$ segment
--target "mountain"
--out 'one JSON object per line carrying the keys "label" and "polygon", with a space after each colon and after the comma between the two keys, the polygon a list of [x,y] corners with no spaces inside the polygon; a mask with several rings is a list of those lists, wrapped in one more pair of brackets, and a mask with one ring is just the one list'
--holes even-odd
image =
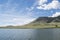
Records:
{"label": "mountain", "polygon": [[60,16],[56,17],[40,17],[38,18],[34,21],[31,23],[37,23],[35,22],[42,23],[47,23],[56,22],[60,22]]}
{"label": "mountain", "polygon": [[23,26],[26,28],[51,28],[60,27],[60,16],[56,16],[58,17],[40,17],[35,20],[32,22]]}
{"label": "mountain", "polygon": [[56,27],[60,28],[60,16],[56,16],[58,17],[40,17],[28,24],[20,26],[11,26],[11,25],[4,27],[0,27],[1,28],[16,28],[14,29],[19,28],[17,29],[21,28],[25,28],[23,29],[28,28],[35,28],[33,29],[37,28],[35,29],[40,28],[56,28]]}

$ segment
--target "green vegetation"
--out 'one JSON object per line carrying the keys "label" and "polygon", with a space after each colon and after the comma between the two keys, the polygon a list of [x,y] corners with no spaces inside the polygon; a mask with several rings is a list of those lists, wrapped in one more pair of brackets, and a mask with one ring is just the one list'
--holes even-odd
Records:
{"label": "green vegetation", "polygon": [[0,28],[4,28],[7,29],[5,28],[14,29],[34,29],[45,28],[60,28],[60,23],[30,23],[32,24],[28,24],[23,26],[13,26],[1,27]]}
{"label": "green vegetation", "polygon": [[43,28],[60,28],[60,16],[56,17],[40,17],[35,20],[32,22],[28,24],[21,26],[10,26],[12,25],[4,27],[0,27],[1,28],[7,28],[14,29],[12,28],[17,29],[26,29],[24,28],[28,29],[32,29]]}
{"label": "green vegetation", "polygon": [[26,28],[60,28],[60,23],[44,23],[38,24],[34,23],[36,24],[30,24],[23,26]]}

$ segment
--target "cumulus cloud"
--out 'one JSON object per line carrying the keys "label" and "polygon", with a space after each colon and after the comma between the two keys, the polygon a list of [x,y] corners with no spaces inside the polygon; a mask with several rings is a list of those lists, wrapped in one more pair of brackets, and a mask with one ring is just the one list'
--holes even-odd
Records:
{"label": "cumulus cloud", "polygon": [[46,1],[44,0],[41,1],[41,0],[40,1],[40,3],[39,1],[37,5],[40,5],[36,7],[38,8],[37,9],[49,10],[52,9],[60,9],[60,2],[57,0],[52,0],[52,2],[51,2],[47,4],[46,4],[47,0]]}
{"label": "cumulus cloud", "polygon": [[46,0],[38,0],[38,5],[42,5],[48,1]]}
{"label": "cumulus cloud", "polygon": [[60,12],[57,12],[55,13],[50,17],[55,17],[60,16]]}

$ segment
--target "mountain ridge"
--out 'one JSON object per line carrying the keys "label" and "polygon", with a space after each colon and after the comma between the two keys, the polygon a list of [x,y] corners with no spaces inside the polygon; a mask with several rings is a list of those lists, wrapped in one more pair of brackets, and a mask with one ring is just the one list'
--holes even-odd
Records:
{"label": "mountain ridge", "polygon": [[58,17],[40,17],[33,21],[32,23],[38,22],[43,23],[41,22],[46,23],[56,22],[60,22],[60,16],[56,16]]}
{"label": "mountain ridge", "polygon": [[40,28],[56,28],[56,27],[60,28],[60,16],[56,16],[58,17],[40,17],[28,24],[20,26],[11,26],[11,25],[4,27],[0,27],[1,28],[9,28],[14,29],[12,28],[17,29],[21,29],[19,28],[23,29],[24,27],[24,29],[28,28],[30,29],[33,28],[33,29],[37,28],[35,29]]}

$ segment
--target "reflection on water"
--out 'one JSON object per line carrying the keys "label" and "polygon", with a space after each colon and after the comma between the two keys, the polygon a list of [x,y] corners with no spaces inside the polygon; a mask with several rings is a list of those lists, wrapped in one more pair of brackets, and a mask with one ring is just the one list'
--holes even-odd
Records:
{"label": "reflection on water", "polygon": [[60,35],[59,37],[60,31],[59,33],[60,29],[0,29],[0,40],[59,40],[59,39]]}
{"label": "reflection on water", "polygon": [[54,35],[53,36],[54,40],[60,40],[60,29],[57,28],[52,31],[54,31]]}
{"label": "reflection on water", "polygon": [[36,32],[35,36],[35,40],[53,40],[53,29],[42,29],[34,31]]}

